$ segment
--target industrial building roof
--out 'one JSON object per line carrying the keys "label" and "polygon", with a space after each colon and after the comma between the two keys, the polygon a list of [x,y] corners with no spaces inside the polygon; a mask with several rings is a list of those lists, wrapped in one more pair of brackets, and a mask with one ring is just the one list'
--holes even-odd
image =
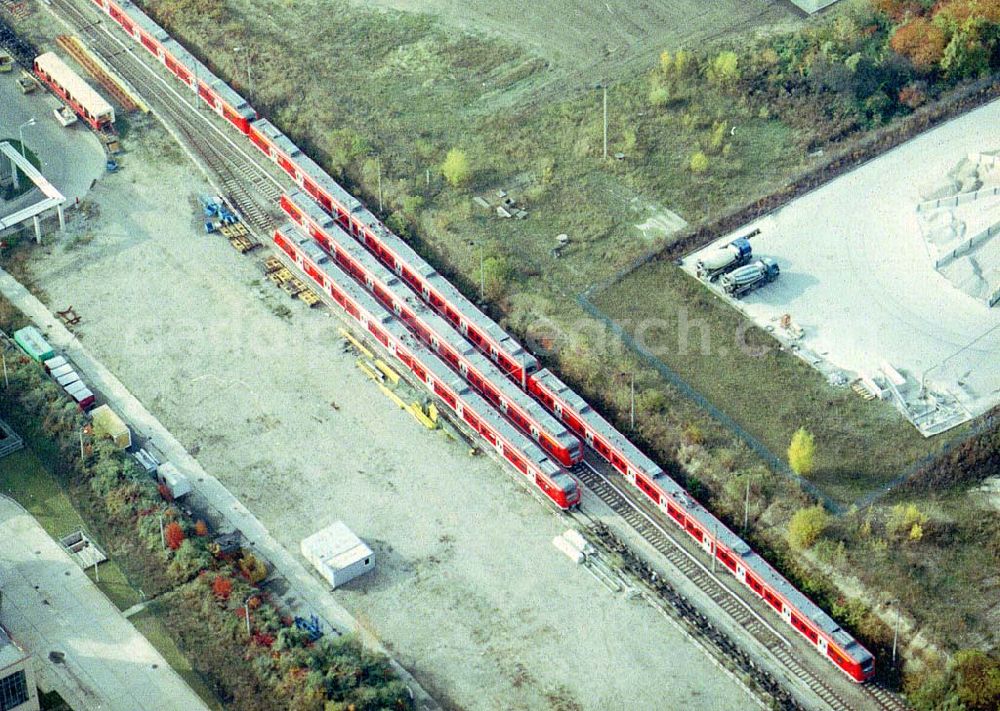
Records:
{"label": "industrial building roof", "polygon": [[338,521],[302,540],[301,545],[303,550],[308,552],[315,558],[334,570],[340,570],[369,557],[373,554],[372,549],[359,538],[342,521]]}
{"label": "industrial building roof", "polygon": [[3,627],[0,627],[0,670],[5,669],[23,660],[27,655],[11,638]]}

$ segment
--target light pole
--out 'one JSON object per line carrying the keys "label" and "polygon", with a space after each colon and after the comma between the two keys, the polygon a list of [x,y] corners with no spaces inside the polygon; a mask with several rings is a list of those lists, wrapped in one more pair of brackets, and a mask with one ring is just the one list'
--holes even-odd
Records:
{"label": "light pole", "polygon": [[20,125],[18,130],[19,132],[19,138],[22,158],[26,158],[25,151],[24,141],[23,136],[23,128],[36,125],[36,119],[33,117],[27,121]]}
{"label": "light pole", "polygon": [[234,47],[233,51],[237,53],[243,53],[245,58],[249,92],[252,98],[254,94],[254,89],[252,75],[249,49],[242,47]]}
{"label": "light pole", "polygon": [[898,599],[894,601],[896,606],[896,618],[894,628],[892,655],[892,664],[894,670],[896,667],[897,645],[898,637],[898,633],[900,618],[900,610],[899,601]]}
{"label": "light pole", "polygon": [[256,593],[252,593],[245,599],[244,604],[244,608],[246,624],[246,628],[248,639],[251,635],[250,617],[249,604],[250,599],[256,596]]}
{"label": "light pole", "polygon": [[484,249],[482,243],[479,244],[480,280],[480,301],[485,303],[485,283],[484,260]]}
{"label": "light pole", "polygon": [[[23,134],[23,128],[35,125],[36,119],[33,117],[27,121],[20,125],[18,129],[21,157],[27,161]],[[16,189],[19,184],[17,173],[18,167],[12,160],[12,172],[14,180],[14,185]]]}
{"label": "light pole", "polygon": [[603,83],[599,83],[595,85],[595,89],[601,89],[603,93],[603,97],[602,101],[603,105],[603,156],[604,160],[607,160],[608,154],[608,108],[607,85]]}

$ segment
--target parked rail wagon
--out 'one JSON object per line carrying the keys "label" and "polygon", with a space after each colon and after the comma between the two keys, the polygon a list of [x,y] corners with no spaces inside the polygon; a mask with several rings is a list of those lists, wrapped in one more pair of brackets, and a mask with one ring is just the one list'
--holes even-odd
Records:
{"label": "parked rail wagon", "polygon": [[472,429],[507,462],[528,479],[561,509],[568,509],[580,503],[580,493],[577,481],[548,458],[537,445],[501,418],[492,407],[436,356],[417,342],[400,321],[342,272],[312,239],[299,233],[294,225],[290,223],[274,232],[274,243],[311,279],[347,313],[367,331],[392,355],[419,379],[436,398]]}
{"label": "parked rail wagon", "polygon": [[707,554],[717,559],[741,582],[767,603],[789,624],[854,681],[862,682],[874,674],[874,658],[868,651],[749,548],[747,544],[704,508],[577,394],[547,369],[533,375],[531,382],[532,392],[560,416],[570,429],[580,436],[679,527],[695,540]]}
{"label": "parked rail wagon", "polygon": [[416,297],[411,290],[354,239],[349,236],[304,193],[297,191],[283,196],[283,204],[298,226],[317,241],[342,269],[367,288],[383,306],[396,313],[417,337],[464,377],[482,396],[540,444],[543,449],[566,467],[576,464],[583,459],[583,444],[535,400],[506,378],[496,365],[476,350],[442,318],[427,309]]}
{"label": "parked rail wagon", "polygon": [[112,132],[114,128],[115,116],[113,107],[58,57],[53,52],[47,52],[35,58],[33,66],[34,73],[43,81],[87,123],[96,131]]}
{"label": "parked rail wagon", "polygon": [[[436,311],[500,366],[501,370],[545,402],[540,392],[548,390],[551,411],[591,445],[630,481],[729,568],[724,555],[737,562],[736,576],[776,609],[784,619],[854,680],[861,682],[874,675],[873,657],[830,619],[735,537],[731,547],[700,522],[707,512],[686,506],[698,506],[654,464],[573,392],[546,371],[539,372],[539,362],[463,296],[418,255],[389,230],[269,122],[256,118],[256,113],[238,94],[221,88],[221,82],[173,39],[143,40],[141,31],[138,40],[174,73],[276,163],[350,234],[358,239]],[[92,0],[135,38],[135,25],[159,28],[128,0]],[[353,318],[360,312],[336,285],[314,268],[314,278]],[[426,382],[427,372],[404,350],[422,381]],[[286,236],[284,251],[297,249]]]}

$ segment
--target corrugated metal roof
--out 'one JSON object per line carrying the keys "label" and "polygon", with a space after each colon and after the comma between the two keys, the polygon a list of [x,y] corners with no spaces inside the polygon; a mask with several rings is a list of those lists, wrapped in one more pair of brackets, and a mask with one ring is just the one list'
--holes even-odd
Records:
{"label": "corrugated metal roof", "polygon": [[35,61],[40,68],[50,76],[93,116],[99,119],[107,117],[114,120],[114,112],[112,106],[52,52],[47,52],[37,57]]}

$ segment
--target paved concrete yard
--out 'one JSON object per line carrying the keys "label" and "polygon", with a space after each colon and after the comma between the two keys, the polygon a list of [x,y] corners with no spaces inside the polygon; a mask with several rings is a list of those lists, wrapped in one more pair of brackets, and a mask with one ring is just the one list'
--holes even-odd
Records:
{"label": "paved concrete yard", "polygon": [[[80,711],[98,709],[129,711],[194,711],[207,708],[144,637],[124,617],[69,556],[19,505],[0,495],[0,584],[3,590],[2,621],[20,643],[36,657],[36,669],[44,688],[55,688],[72,707]],[[65,654],[63,663],[53,663],[48,657],[53,650]]]}
{"label": "paved concrete yard", "polygon": [[[876,374],[884,360],[906,377],[911,397],[917,393],[923,376],[929,389],[952,395],[973,415],[981,414],[1000,401],[1000,307],[990,307],[960,291],[934,269],[919,225],[916,206],[924,194],[937,187],[962,156],[1000,149],[996,128],[1000,119],[1000,102],[993,102],[915,139],[752,224],[743,227],[706,248],[711,249],[760,226],[761,234],[751,239],[755,256],[771,256],[781,265],[779,280],[743,298],[739,307],[761,326],[779,332],[778,319],[787,312],[804,331],[800,349],[824,371],[831,366],[856,374]],[[697,255],[685,259],[685,269],[693,270]]]}
{"label": "paved concrete yard", "polygon": [[32,261],[33,274],[57,309],[72,303],[84,319],[75,329],[83,344],[225,486],[296,559],[300,539],[340,518],[377,551],[378,568],[327,597],[343,606],[402,663],[443,706],[487,711],[551,708],[659,708],[665,698],[677,706],[717,709],[742,708],[750,702],[745,692],[647,604],[610,591],[551,547],[551,538],[568,527],[490,458],[468,456],[468,446],[424,429],[381,394],[342,349],[338,318],[292,301],[261,277],[262,254],[242,258],[221,237],[204,235],[195,196],[210,191],[161,130],[144,128],[127,141],[125,170],[101,181],[88,197],[98,208],[89,219],[73,220],[65,240],[49,242]]}
{"label": "paved concrete yard", "polygon": [[[0,140],[19,137],[18,127],[32,118],[36,119],[36,124],[22,128],[26,147],[36,154],[41,162],[41,172],[67,199],[67,204],[71,205],[86,194],[92,182],[101,176],[105,169],[104,151],[97,137],[80,121],[66,128],[59,125],[52,114],[52,108],[61,105],[55,96],[46,91],[39,90],[29,96],[22,95],[15,82],[18,72],[0,76]],[[8,204],[0,201],[0,214],[8,214],[38,200],[41,194],[35,190]]]}

